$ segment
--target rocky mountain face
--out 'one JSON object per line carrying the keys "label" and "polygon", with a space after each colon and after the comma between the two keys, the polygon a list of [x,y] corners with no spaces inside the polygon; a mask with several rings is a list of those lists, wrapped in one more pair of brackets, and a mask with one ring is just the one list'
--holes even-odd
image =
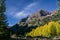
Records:
{"label": "rocky mountain face", "polygon": [[47,17],[49,17],[47,16],[52,14],[48,12],[43,10],[41,10],[37,12],[23,19],[21,19],[21,20],[18,24],[19,26],[23,26],[27,25],[29,27],[33,26],[37,26],[42,25],[42,20]]}
{"label": "rocky mountain face", "polygon": [[19,34],[23,34],[29,32],[33,29],[34,29],[39,26],[43,25],[47,23],[52,19],[52,15],[54,15],[54,13],[50,13],[50,12],[43,10],[41,10],[31,15],[26,17],[26,18],[21,19],[17,24],[10,28],[12,30],[15,32],[19,31],[18,32]]}

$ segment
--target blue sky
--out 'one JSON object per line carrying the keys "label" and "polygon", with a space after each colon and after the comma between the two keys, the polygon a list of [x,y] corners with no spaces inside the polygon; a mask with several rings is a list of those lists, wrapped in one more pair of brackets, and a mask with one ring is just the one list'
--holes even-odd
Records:
{"label": "blue sky", "polygon": [[32,14],[32,13],[36,12],[41,9],[43,9],[49,11],[49,12],[57,9],[57,0],[6,0],[6,10],[5,14],[7,15],[7,19],[9,24],[9,26],[11,26],[15,24],[21,20],[19,19],[21,19],[27,16]]}

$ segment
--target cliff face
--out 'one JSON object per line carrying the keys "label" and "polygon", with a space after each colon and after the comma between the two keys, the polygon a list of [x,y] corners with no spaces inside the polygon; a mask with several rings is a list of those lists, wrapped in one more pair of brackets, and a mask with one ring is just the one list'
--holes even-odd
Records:
{"label": "cliff face", "polygon": [[41,10],[31,15],[30,16],[23,19],[21,19],[21,20],[18,24],[19,26],[23,26],[28,25],[28,27],[33,26],[38,26],[42,24],[42,20],[47,17],[49,17],[47,16],[52,14],[48,12],[43,10]]}
{"label": "cliff face", "polygon": [[18,30],[18,34],[21,34],[22,35],[28,32],[32,31],[32,29],[34,29],[39,26],[41,26],[47,23],[53,19],[54,19],[54,16],[55,12],[52,12],[52,13],[42,10],[39,11],[31,15],[26,17],[26,18],[21,19],[17,24],[10,28],[13,32],[17,32]]}

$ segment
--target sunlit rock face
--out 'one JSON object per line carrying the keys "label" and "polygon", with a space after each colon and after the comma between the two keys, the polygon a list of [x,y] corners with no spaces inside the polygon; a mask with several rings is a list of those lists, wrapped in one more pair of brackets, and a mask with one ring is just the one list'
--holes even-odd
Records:
{"label": "sunlit rock face", "polygon": [[26,17],[26,18],[21,19],[19,23],[18,22],[19,26],[29,26],[27,27],[33,26],[37,26],[41,24],[42,24],[42,20],[48,16],[46,15],[51,15],[51,13],[47,11],[43,10],[39,10],[41,11],[36,12],[31,15]]}
{"label": "sunlit rock face", "polygon": [[47,23],[52,19],[52,15],[56,14],[54,13],[56,12],[50,12],[43,10],[39,10],[41,11],[38,11],[34,13],[31,15],[27,16],[27,17],[22,19],[15,25],[10,29],[13,30],[15,32],[17,32],[18,30],[19,34],[23,35],[22,34],[29,32],[33,29],[39,26],[41,26]]}
{"label": "sunlit rock face", "polygon": [[52,14],[52,13],[41,9],[41,10],[36,12],[31,15],[27,16],[28,17],[21,19],[17,24],[21,27],[23,27],[26,26],[24,27],[28,26],[26,27],[37,26],[42,25],[44,23],[43,20],[45,18],[46,18]]}

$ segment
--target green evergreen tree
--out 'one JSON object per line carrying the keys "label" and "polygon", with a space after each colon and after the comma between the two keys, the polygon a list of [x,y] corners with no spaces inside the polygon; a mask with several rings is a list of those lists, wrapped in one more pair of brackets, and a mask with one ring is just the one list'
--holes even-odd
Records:
{"label": "green evergreen tree", "polygon": [[2,38],[6,38],[8,34],[6,33],[8,33],[6,28],[7,26],[7,22],[6,18],[7,18],[5,14],[4,13],[6,8],[5,7],[5,0],[0,0],[0,40]]}
{"label": "green evergreen tree", "polygon": [[58,7],[56,11],[56,14],[52,16],[52,19],[55,21],[59,21],[60,19],[60,0],[57,0],[57,3]]}

